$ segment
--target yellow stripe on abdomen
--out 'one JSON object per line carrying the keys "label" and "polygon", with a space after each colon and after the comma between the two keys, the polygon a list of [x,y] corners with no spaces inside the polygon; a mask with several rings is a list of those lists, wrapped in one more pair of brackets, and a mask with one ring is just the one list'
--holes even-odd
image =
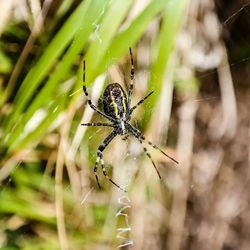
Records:
{"label": "yellow stripe on abdomen", "polygon": [[116,118],[119,119],[120,119],[120,117],[117,104],[115,101],[115,99],[112,93],[112,91],[110,91],[110,95],[112,100],[111,105],[113,106]]}

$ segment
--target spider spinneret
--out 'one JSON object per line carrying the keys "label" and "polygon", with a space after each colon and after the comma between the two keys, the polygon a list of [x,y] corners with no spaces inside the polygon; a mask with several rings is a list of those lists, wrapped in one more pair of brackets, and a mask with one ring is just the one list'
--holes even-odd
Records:
{"label": "spider spinneret", "polygon": [[[113,131],[106,137],[101,145],[99,145],[97,152],[97,156],[94,171],[97,183],[99,188],[101,188],[98,177],[97,172],[99,162],[101,162],[102,171],[105,177],[113,184],[121,190],[126,191],[122,188],[108,176],[104,165],[103,152],[112,140],[118,135],[124,136],[125,140],[129,135],[133,135],[142,145],[144,141],[154,148],[158,150],[167,157],[173,161],[178,164],[178,161],[171,157],[163,151],[156,145],[146,139],[138,129],[129,123],[132,114],[134,110],[146,100],[153,92],[151,92],[137,103],[137,104],[131,107],[131,99],[133,90],[134,80],[134,66],[132,52],[131,48],[129,48],[131,64],[130,79],[130,83],[127,96],[122,86],[118,83],[114,83],[110,84],[105,88],[103,96],[103,111],[99,110],[92,102],[88,94],[85,81],[85,61],[83,61],[83,90],[88,102],[89,106],[95,111],[111,122],[109,123],[86,123],[80,124],[84,126],[112,127]],[[160,179],[161,177],[159,172],[155,164],[147,150],[146,146],[143,146],[144,151],[147,156],[151,161]]]}

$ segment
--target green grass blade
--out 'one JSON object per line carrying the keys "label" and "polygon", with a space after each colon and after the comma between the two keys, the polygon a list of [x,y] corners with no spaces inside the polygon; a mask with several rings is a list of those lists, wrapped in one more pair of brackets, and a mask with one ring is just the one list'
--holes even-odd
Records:
{"label": "green grass blade", "polygon": [[[24,188],[20,188],[14,192],[9,190],[7,191],[1,192],[0,196],[1,202],[0,212],[1,214],[6,213],[12,213],[18,215],[18,216],[30,219],[39,221],[50,224],[55,225],[56,221],[54,216],[49,215],[46,211],[40,209],[39,204],[39,200],[37,199],[37,195],[29,189]],[[32,203],[30,202],[32,199]]]}
{"label": "green grass blade", "polygon": [[85,17],[84,12],[85,14],[91,1],[92,0],[88,0],[82,2],[69,18],[57,34],[36,64],[31,70],[23,82],[18,92],[14,102],[15,108],[14,113],[10,115],[6,122],[7,126],[5,133],[5,135],[9,133],[24,109],[27,104],[30,100],[37,88],[41,82],[51,69],[54,65],[54,64],[73,38],[76,32],[80,27]]}
{"label": "green grass blade", "polygon": [[90,47],[85,57],[87,73],[86,77],[88,85],[94,79],[99,72],[100,63],[101,63],[103,59],[106,55],[108,49],[121,23],[124,19],[128,11],[130,6],[131,6],[132,0],[125,0],[127,1],[119,0],[115,0],[110,3],[109,8],[103,17],[102,23],[96,33],[97,37]]}
{"label": "green grass blade", "polygon": [[65,107],[65,105],[67,97],[65,95],[62,99],[62,97],[55,100],[51,106],[46,110],[47,115],[35,129],[28,132],[25,136],[21,135],[19,137],[12,141],[11,145],[9,146],[9,150],[10,154],[11,152],[19,150],[28,146],[33,143],[37,144],[44,136],[48,131],[48,129]]}
{"label": "green grass blade", "polygon": [[[132,46],[138,41],[147,28],[151,20],[161,11],[165,8],[168,2],[168,1],[164,0],[161,0],[157,1],[151,1],[146,7],[132,22],[130,26],[125,30],[121,32],[115,37],[110,46],[110,51],[107,57],[103,58],[102,66],[103,64],[106,67],[112,63],[113,63],[121,57],[126,53],[128,53],[128,48]],[[105,70],[104,66],[101,70]]]}
{"label": "green grass blade", "polygon": [[23,129],[25,125],[31,118],[35,112],[37,110],[43,106],[47,104],[47,100],[53,99],[54,93],[56,90],[58,85],[68,71],[71,65],[72,65],[76,58],[82,50],[94,28],[93,23],[96,19],[96,18],[103,10],[107,4],[107,1],[93,0],[88,10],[88,14],[84,20],[84,22],[82,26],[77,33],[75,38],[72,44],[66,53],[62,60],[58,65],[55,71],[50,78],[46,84],[29,107],[25,114],[22,118],[19,124],[12,133],[9,139],[9,145],[16,141]]}
{"label": "green grass blade", "polygon": [[[177,2],[173,1],[169,2],[164,12],[163,21],[157,42],[157,46],[155,48],[154,54],[156,54],[150,75],[149,91],[155,91],[150,100],[152,106],[155,106],[159,95],[161,91],[164,78],[164,75],[166,71],[170,56],[173,50],[177,35],[180,29],[181,25],[183,21],[183,16],[185,12],[188,0],[182,0]],[[151,112],[146,112],[143,118],[143,124],[150,120]]]}

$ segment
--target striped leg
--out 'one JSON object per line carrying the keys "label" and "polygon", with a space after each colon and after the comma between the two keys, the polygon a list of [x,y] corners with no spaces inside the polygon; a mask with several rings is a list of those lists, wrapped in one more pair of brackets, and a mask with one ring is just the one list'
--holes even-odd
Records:
{"label": "striped leg", "polygon": [[115,130],[110,134],[110,135],[106,137],[102,144],[98,147],[97,156],[96,162],[95,165],[94,171],[98,185],[99,188],[101,188],[99,182],[97,174],[97,167],[100,160],[101,163],[102,171],[104,176],[114,185],[118,188],[126,192],[123,188],[122,188],[108,176],[104,165],[103,154],[103,152],[108,145],[117,134]]}
{"label": "striped leg", "polygon": [[122,188],[108,176],[104,165],[103,155],[101,153],[100,155],[100,159],[101,163],[102,171],[105,177],[114,185],[121,190],[125,192],[126,192],[126,190]]}
{"label": "striped leg", "polygon": [[100,157],[98,156],[95,163],[94,172],[95,176],[99,189],[101,189],[101,187],[99,182],[98,173],[97,175],[98,166],[100,159]]}
{"label": "striped leg", "polygon": [[161,176],[158,169],[157,169],[156,165],[153,160],[151,156],[146,147],[143,146],[143,142],[142,139],[138,138],[140,137],[135,136],[139,141],[143,147],[144,152],[150,160],[154,167],[159,177],[160,180],[161,178]]}
{"label": "striped leg", "polygon": [[125,124],[127,125],[130,132],[139,140],[145,141],[146,142],[155,149],[156,149],[162,153],[164,155],[173,161],[177,164],[179,164],[179,162],[167,154],[161,149],[156,145],[151,142],[146,140],[146,139],[138,129],[133,126],[129,124]]}
{"label": "striped leg", "polygon": [[131,115],[135,109],[145,101],[148,97],[152,95],[154,91],[151,91],[149,94],[142,99],[134,106],[130,109],[130,113],[129,114]]}
{"label": "striped leg", "polygon": [[111,117],[107,115],[98,109],[92,102],[90,98],[86,87],[85,76],[85,59],[83,62],[83,90],[85,95],[87,99],[87,101],[90,107],[95,111],[106,118],[111,121],[115,121],[116,120]]}
{"label": "striped leg", "polygon": [[130,56],[131,64],[130,79],[130,84],[128,92],[128,101],[129,109],[131,104],[131,99],[133,90],[134,82],[134,74],[135,76],[134,64],[132,52],[132,50],[133,49],[129,48]]}
{"label": "striped leg", "polygon": [[83,123],[80,125],[85,126],[101,126],[110,127],[114,127],[114,125],[113,124],[103,123]]}
{"label": "striped leg", "polygon": [[161,153],[173,161],[177,164],[179,164],[179,162],[167,154],[156,145],[149,141],[148,142],[144,136],[140,137],[144,140],[151,146],[155,149],[159,150]]}

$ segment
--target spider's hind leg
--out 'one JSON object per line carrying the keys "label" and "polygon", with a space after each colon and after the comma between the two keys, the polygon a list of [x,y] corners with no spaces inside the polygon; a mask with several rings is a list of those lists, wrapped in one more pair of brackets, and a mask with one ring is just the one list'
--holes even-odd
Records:
{"label": "spider's hind leg", "polygon": [[131,133],[140,141],[141,139],[141,143],[144,141],[149,144],[149,145],[155,149],[157,149],[159,151],[168,158],[177,164],[179,164],[179,162],[175,159],[169,155],[167,154],[161,149],[156,145],[151,142],[147,140],[146,139],[138,129],[133,126],[129,124],[128,123],[129,127],[128,128]]}
{"label": "spider's hind leg", "polygon": [[103,152],[108,145],[117,134],[118,133],[114,130],[111,134],[106,137],[102,144],[98,147],[96,163],[95,166],[94,171],[98,185],[99,189],[100,187],[101,189],[99,181],[97,174],[97,169],[99,162],[101,162],[101,166],[103,174],[106,178],[107,179],[114,185],[121,190],[125,191],[125,192],[127,191],[122,188],[115,182],[109,177],[106,171],[106,169],[104,165],[103,154]]}
{"label": "spider's hind leg", "polygon": [[127,191],[121,187],[114,181],[109,177],[106,171],[106,169],[104,165],[104,161],[102,155],[100,159],[101,163],[102,171],[104,176],[114,185],[121,190],[125,192]]}
{"label": "spider's hind leg", "polygon": [[143,139],[151,146],[155,149],[159,150],[160,152],[171,160],[177,164],[179,164],[179,162],[175,159],[167,154],[161,149],[156,145],[149,141],[146,141],[146,140],[143,136]]}
{"label": "spider's hind leg", "polygon": [[98,156],[96,160],[95,167],[94,168],[94,172],[96,179],[99,189],[101,189],[101,185],[100,185],[97,172],[98,166],[99,160],[100,162],[100,157]]}
{"label": "spider's hind leg", "polygon": [[[153,160],[151,156],[146,147],[143,146],[144,153],[145,153],[150,160],[154,167],[158,175],[159,179],[161,179],[161,176],[158,169],[157,169],[156,165]],[[137,137],[141,145],[143,145],[143,141]]]}
{"label": "spider's hind leg", "polygon": [[146,139],[138,129],[133,126],[129,124],[127,124],[127,127],[129,131],[133,136],[137,138],[137,139],[143,147],[144,151],[147,156],[151,161],[160,179],[161,179],[160,173],[159,172],[156,166],[156,165],[153,160],[147,149],[143,144],[143,141],[147,142],[149,145],[158,150],[167,157],[173,161],[178,164],[178,161],[171,157],[162,150],[157,146],[151,142],[146,140]]}

